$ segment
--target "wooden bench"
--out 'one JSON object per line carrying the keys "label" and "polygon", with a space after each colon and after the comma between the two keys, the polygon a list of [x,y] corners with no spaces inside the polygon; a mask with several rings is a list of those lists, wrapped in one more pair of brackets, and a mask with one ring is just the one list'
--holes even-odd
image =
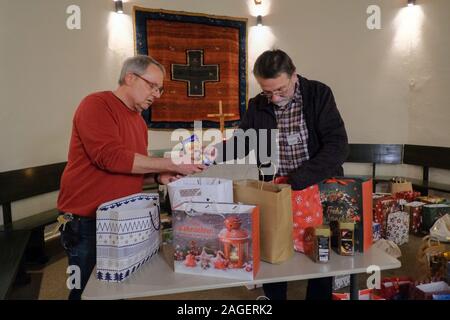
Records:
{"label": "wooden bench", "polygon": [[372,177],[374,184],[374,190],[377,183],[390,181],[392,177],[386,176],[380,176],[376,174],[376,166],[379,164],[404,164],[421,166],[423,169],[423,179],[417,179],[405,177],[408,180],[412,182],[414,187],[424,195],[428,195],[429,190],[433,190],[450,193],[450,185],[432,182],[429,179],[429,168],[436,168],[450,170],[450,148],[427,146],[412,145],[390,144],[349,144],[350,152],[346,162],[357,163],[368,163],[372,164]]}
{"label": "wooden bench", "polygon": [[18,272],[20,266],[23,261],[23,254],[26,248],[31,231],[2,231],[0,234],[0,300],[6,299]]}
{"label": "wooden bench", "polygon": [[429,176],[429,169],[432,168],[450,170],[450,148],[430,146],[410,145],[406,144],[404,147],[403,163],[409,165],[422,166],[422,179],[410,179],[416,189],[426,195],[428,195],[428,190],[434,190],[447,193],[450,192],[450,185],[446,184],[431,182]]}
{"label": "wooden bench", "polygon": [[33,235],[38,234],[37,239],[42,240],[43,246],[43,230],[44,226],[55,222],[58,214],[58,209],[53,209],[42,212],[33,212],[30,216],[13,222],[11,206],[13,202],[30,198],[36,196],[59,190],[60,179],[66,164],[66,162],[47,165],[4,172],[0,172],[0,202],[3,212],[3,221],[4,225],[0,227],[0,299],[4,299],[9,291],[12,284],[23,261],[24,254],[28,244],[33,245],[39,245],[35,239],[30,239]]}
{"label": "wooden bench", "polygon": [[371,177],[373,180],[374,190],[377,183],[380,182],[388,182],[392,177],[382,176],[377,176],[376,171],[377,164],[402,164],[403,154],[403,145],[399,144],[349,144],[350,152],[346,162],[357,163],[368,163],[372,164],[372,173]]}

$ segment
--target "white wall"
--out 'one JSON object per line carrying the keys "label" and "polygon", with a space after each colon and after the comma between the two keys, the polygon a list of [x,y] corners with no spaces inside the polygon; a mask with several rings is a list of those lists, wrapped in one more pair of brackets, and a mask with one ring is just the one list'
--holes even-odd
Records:
{"label": "white wall", "polygon": [[[136,5],[146,7],[249,18],[248,58],[250,70],[257,56],[264,50],[275,46],[288,52],[294,60],[300,73],[309,78],[319,80],[331,86],[346,124],[350,140],[354,143],[407,143],[433,145],[450,147],[450,109],[450,65],[449,58],[450,0],[420,0],[415,12],[405,8],[406,0],[264,0],[259,10],[265,11],[263,20],[265,27],[258,30],[253,27],[255,8],[253,0],[167,0],[125,1],[125,15],[113,14],[113,0],[1,0],[0,5],[0,129],[1,171],[58,162],[66,160],[73,113],[81,99],[92,91],[114,89],[122,60],[134,52],[131,6]],[[16,204],[12,211],[18,213],[17,218],[25,215],[29,208],[42,209],[54,207],[54,195]],[[66,25],[66,8],[73,4],[81,7],[82,30],[67,30]],[[381,7],[382,30],[367,30],[367,8],[372,3]],[[170,147],[169,133],[162,131],[149,131],[150,149]],[[418,168],[409,166],[382,166],[379,173],[386,174],[421,176]],[[450,182],[450,174],[442,170],[431,170],[431,177],[437,181]],[[370,173],[369,166],[345,165],[348,173]],[[249,96],[259,92],[253,78],[249,74]]]}

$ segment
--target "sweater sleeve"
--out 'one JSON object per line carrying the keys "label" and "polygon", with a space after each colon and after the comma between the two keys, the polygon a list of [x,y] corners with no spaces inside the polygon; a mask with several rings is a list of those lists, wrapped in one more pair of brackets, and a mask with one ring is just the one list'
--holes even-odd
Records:
{"label": "sweater sleeve", "polygon": [[75,115],[73,124],[82,144],[84,149],[92,163],[100,169],[115,173],[131,173],[134,160],[134,152],[125,146],[119,132],[119,128],[113,115],[112,111],[106,102],[99,97],[93,96],[87,96],[81,103]]}
{"label": "sweater sleeve", "polygon": [[337,108],[333,94],[329,87],[323,85],[317,89],[317,102],[316,109],[319,113],[316,117],[316,126],[314,126],[319,140],[320,146],[319,151],[312,157],[289,175],[289,182],[294,190],[301,190],[309,186],[317,183],[333,175],[337,167],[341,166],[345,161],[348,155],[348,140],[344,123]]}

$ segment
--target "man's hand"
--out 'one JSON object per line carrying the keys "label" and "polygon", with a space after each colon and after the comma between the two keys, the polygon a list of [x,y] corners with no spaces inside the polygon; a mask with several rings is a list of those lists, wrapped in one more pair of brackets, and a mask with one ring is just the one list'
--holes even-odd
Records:
{"label": "man's hand", "polygon": [[217,150],[215,146],[211,146],[209,145],[205,147],[204,146],[202,150],[204,162],[208,162],[210,164],[214,163],[217,157]]}
{"label": "man's hand", "polygon": [[201,164],[180,164],[178,165],[174,165],[173,171],[179,174],[184,175],[188,175],[196,173],[201,172],[207,167]]}
{"label": "man's hand", "polygon": [[188,175],[199,172],[203,171],[206,167],[199,163],[194,163],[190,158],[190,156],[185,158],[173,157],[175,158],[154,158],[142,155],[136,153],[131,173],[136,174],[144,174],[162,172],[170,172],[179,174],[184,175]]}
{"label": "man's hand", "polygon": [[158,179],[158,183],[165,185],[172,182],[177,180],[183,177],[183,176],[184,175],[172,173],[167,172],[163,173],[160,173]]}

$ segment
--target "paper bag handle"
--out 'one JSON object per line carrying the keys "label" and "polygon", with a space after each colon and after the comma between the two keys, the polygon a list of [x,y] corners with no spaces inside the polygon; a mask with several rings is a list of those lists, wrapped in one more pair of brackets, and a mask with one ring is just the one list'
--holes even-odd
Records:
{"label": "paper bag handle", "polygon": [[[192,206],[192,201],[188,202],[186,204],[185,210],[184,210],[186,214],[192,217],[198,216],[199,215],[203,215],[203,213],[200,213],[195,210]],[[225,218],[225,216],[218,211],[217,203],[215,201],[211,203],[210,202],[206,202],[203,204],[206,204],[208,206],[212,204],[214,205],[214,208],[216,212],[210,213],[207,214],[212,214],[221,216],[221,217]],[[191,206],[188,206],[189,205]]]}
{"label": "paper bag handle", "polygon": [[399,177],[393,177],[392,179],[392,183],[406,183],[408,182],[405,178]]}
{"label": "paper bag handle", "polygon": [[158,231],[159,229],[160,231],[161,225],[160,210],[160,206],[155,204],[156,208],[157,206],[158,220],[158,227],[156,227],[153,219],[152,212],[150,209],[149,213],[150,217],[152,225],[153,225],[154,229]]}
{"label": "paper bag handle", "polygon": [[261,165],[270,164],[274,166],[274,171],[273,178],[271,182],[272,183],[274,183],[276,174],[277,172],[277,166],[271,161],[270,161],[266,163],[261,163],[259,167],[258,165],[258,170],[263,178],[261,185],[261,191],[263,188],[263,186],[265,182],[264,180],[264,176],[265,176],[261,168],[263,166]]}
{"label": "paper bag handle", "polygon": [[[439,240],[439,239],[432,237],[428,235],[429,236],[427,236],[422,240],[427,241],[428,247],[428,248],[440,246],[441,244]],[[434,241],[438,243],[433,245],[432,245],[431,241]]]}

